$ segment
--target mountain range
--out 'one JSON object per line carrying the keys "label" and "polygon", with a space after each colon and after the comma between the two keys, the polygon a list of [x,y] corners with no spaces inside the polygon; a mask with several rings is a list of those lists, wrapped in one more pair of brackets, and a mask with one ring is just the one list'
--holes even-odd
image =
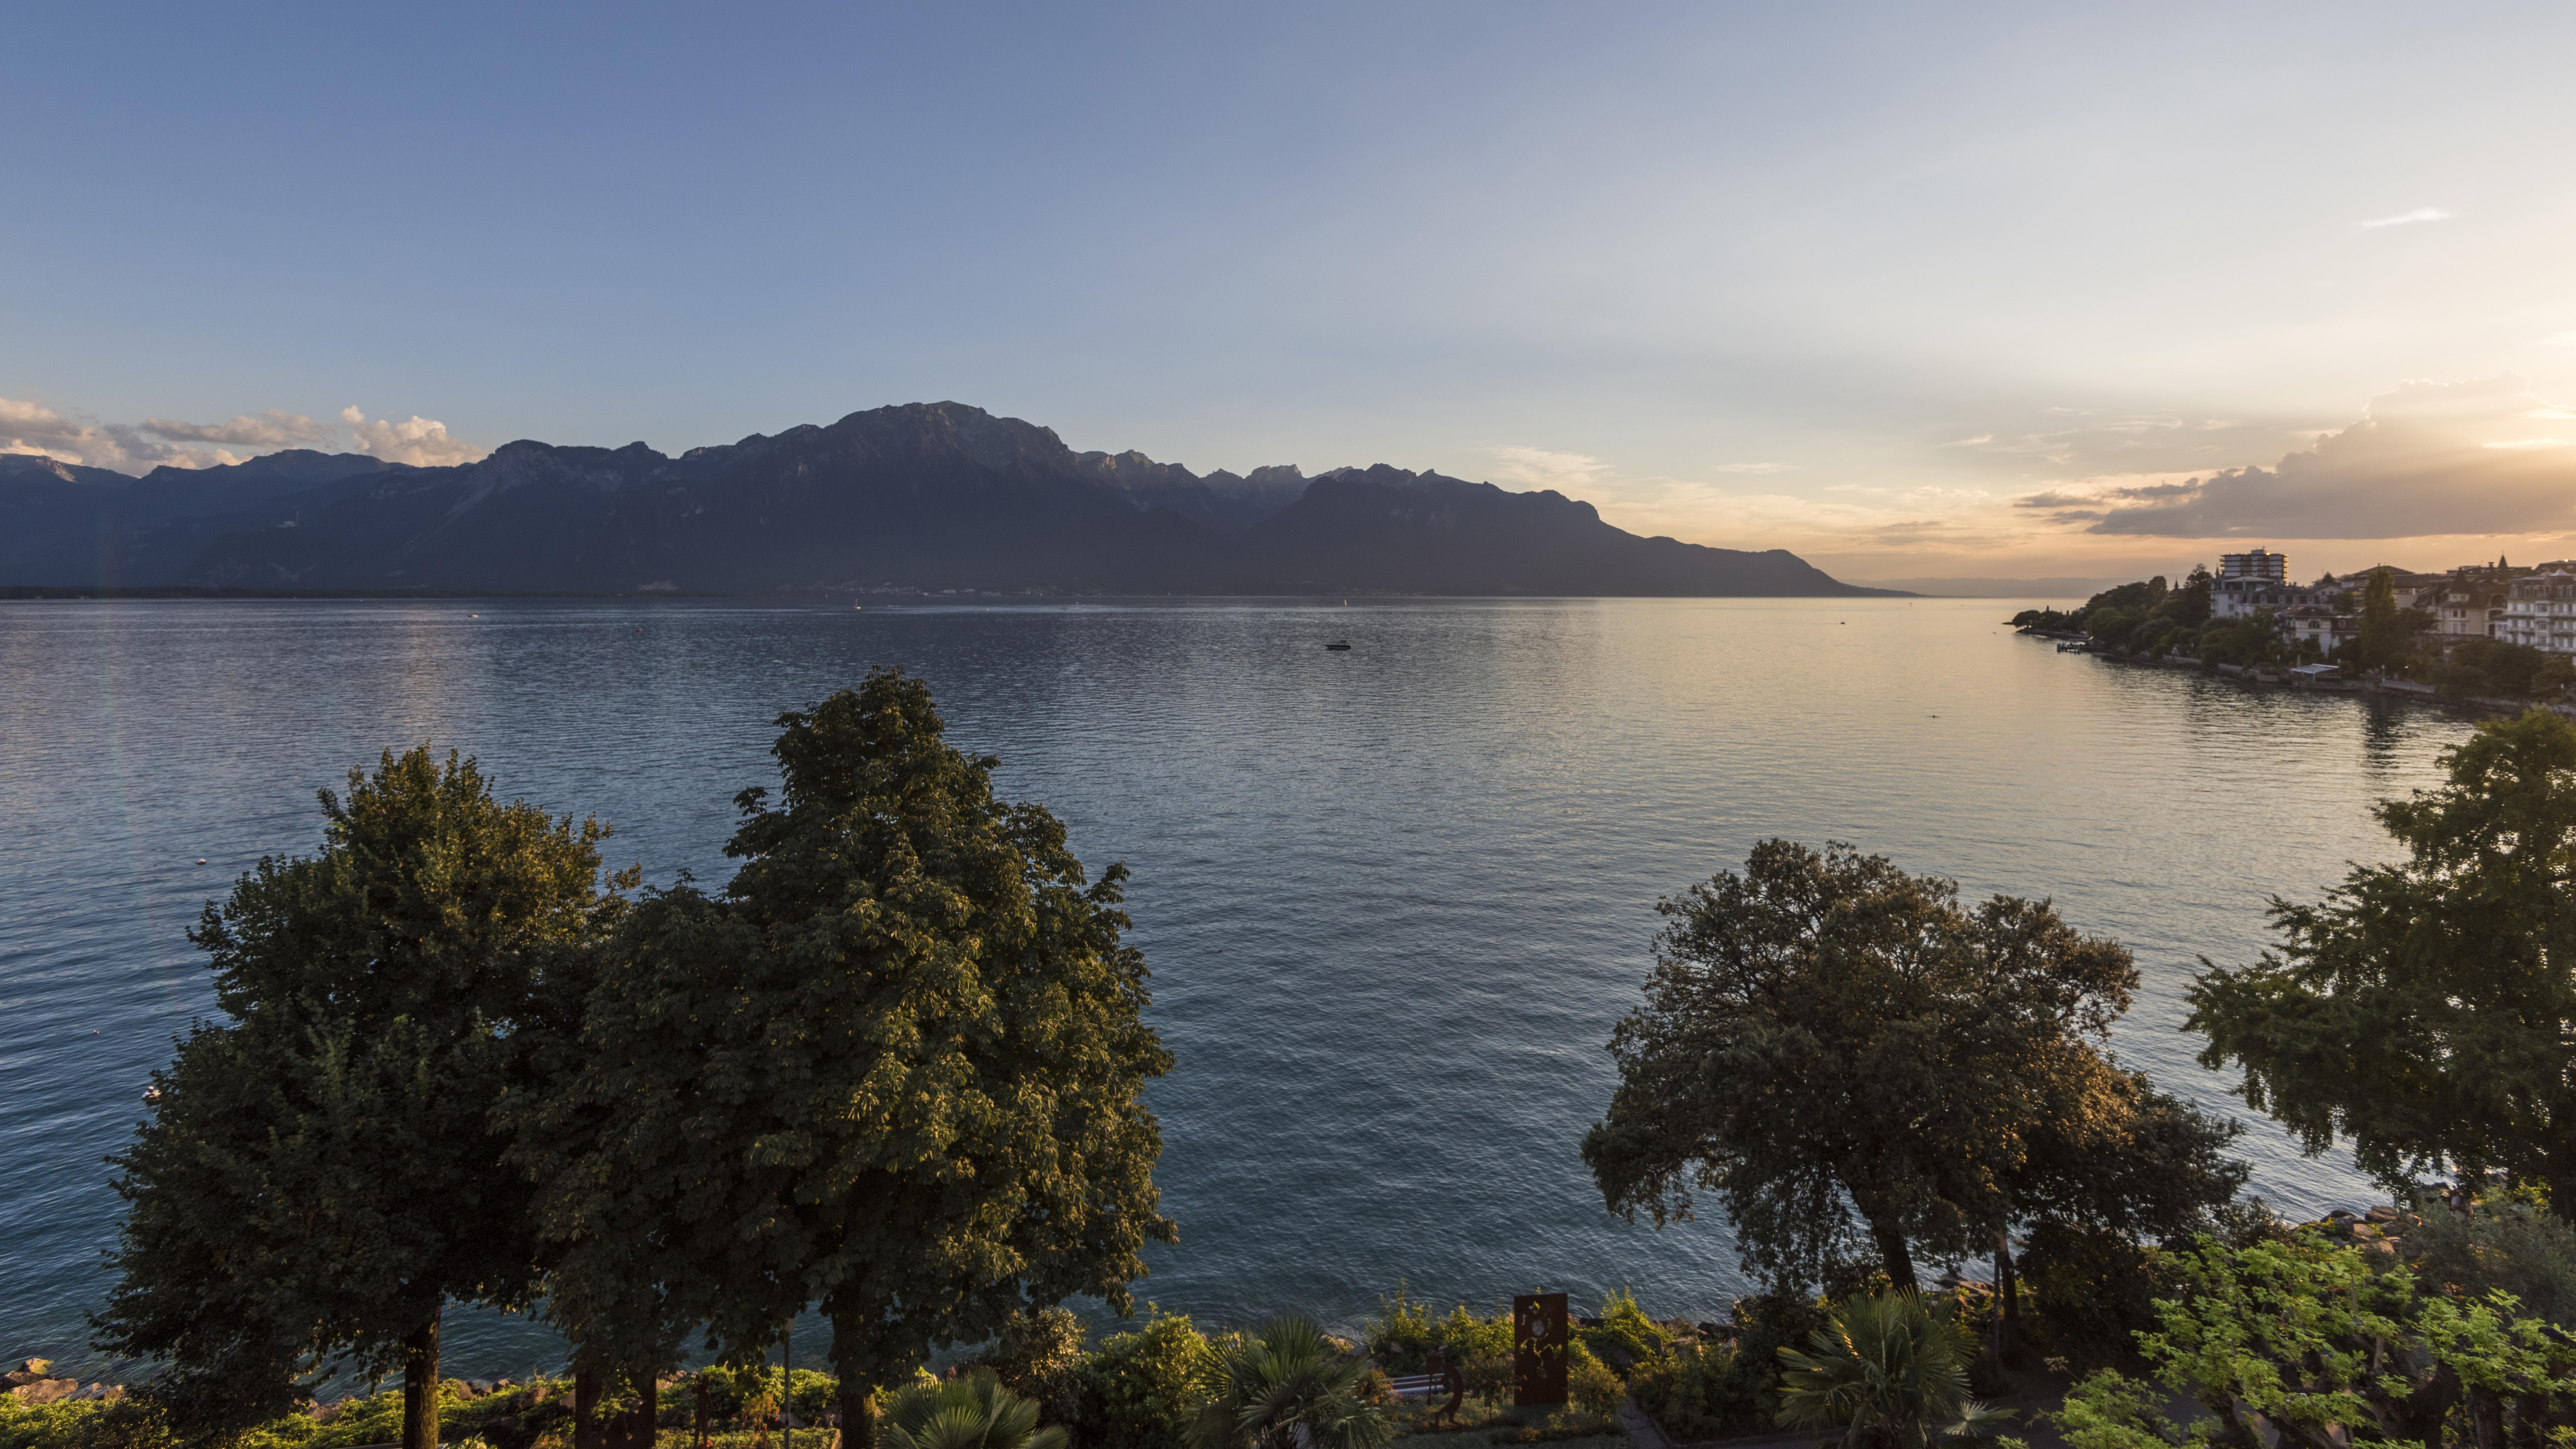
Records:
{"label": "mountain range", "polygon": [[1737,551],[1636,536],[1602,522],[1592,505],[1551,491],[1524,492],[1381,465],[1306,476],[1294,465],[1200,475],[1137,453],[1073,452],[1051,430],[954,402],[886,407],[668,457],[639,443],[613,449],[514,441],[473,464],[416,468],[359,455],[290,450],[219,468],[160,468],[141,478],[34,456],[0,456],[0,584],[338,591],[742,592],[797,588],[1076,593],[1583,595],[1861,595],[1893,592],[1842,584],[1784,550]]}

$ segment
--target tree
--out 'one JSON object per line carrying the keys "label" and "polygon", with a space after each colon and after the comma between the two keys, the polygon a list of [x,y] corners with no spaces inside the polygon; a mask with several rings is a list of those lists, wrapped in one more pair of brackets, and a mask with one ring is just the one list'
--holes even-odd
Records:
{"label": "tree", "polygon": [[435,762],[425,748],[383,757],[373,778],[353,769],[346,801],[321,791],[328,827],[317,856],[261,860],[220,910],[210,903],[190,939],[210,957],[225,1023],[197,1025],[155,1081],[151,1115],[121,1158],[117,1189],[130,1205],[114,1261],[121,1278],[97,1324],[99,1346],[117,1354],[166,1357],[172,1369],[157,1391],[181,1426],[214,1438],[304,1400],[299,1377],[339,1354],[370,1373],[403,1370],[406,1449],[435,1449],[439,1316],[449,1298],[514,1308],[532,1300],[540,1269],[523,1176],[506,1166],[490,1113],[502,1092],[535,1072],[620,905],[598,891],[600,824],[551,820],[525,803],[497,804],[472,760]]}
{"label": "tree", "polygon": [[1119,865],[1091,885],[1048,811],[994,797],[991,760],[948,746],[927,688],[895,671],[878,670],[859,688],[779,719],[780,803],[754,788],[737,797],[743,820],[727,851],[743,868],[718,895],[686,883],[641,902],[617,940],[622,962],[587,1003],[581,1071],[523,1117],[523,1156],[541,1178],[544,1230],[563,1252],[550,1312],[602,1362],[645,1373],[695,1324],[722,1355],[763,1353],[783,1320],[820,1300],[852,1444],[868,1441],[870,1385],[905,1378],[937,1344],[985,1340],[1025,1311],[1091,1293],[1125,1312],[1145,1239],[1173,1240],[1151,1179],[1160,1132],[1139,1093],[1171,1060],[1140,1014],[1148,1002],[1145,962],[1125,941]]}
{"label": "tree", "polygon": [[2539,709],[2511,722],[2489,722],[2445,756],[2447,785],[2377,806],[2378,819],[2408,853],[2403,863],[2354,868],[2321,905],[2303,906],[2274,897],[2270,913],[2284,944],[2249,967],[2206,969],[2195,979],[2187,1028],[2207,1034],[2204,1064],[2242,1066],[2241,1095],[2281,1120],[2312,1156],[2349,1134],[2360,1165],[2392,1185],[2428,1174],[2502,1169],[2547,1189],[2554,1213],[2576,1217],[2576,1048],[2563,1023],[2576,1016],[2576,910],[2567,885],[2576,863],[2576,725]]}
{"label": "tree", "polygon": [[1972,1399],[1967,1374],[1973,1351],[1952,1326],[1936,1317],[1915,1291],[1897,1290],[1857,1297],[1837,1306],[1826,1327],[1811,1335],[1812,1353],[1784,1347],[1777,1352],[1785,1368],[1778,1422],[1783,1426],[1813,1429],[1841,1427],[1847,1449],[1927,1449],[1939,1438],[1972,1437],[2004,1415]]}
{"label": "tree", "polygon": [[2362,596],[2360,630],[2356,643],[2360,663],[2366,667],[2384,669],[2401,661],[2413,652],[2415,637],[2435,622],[2427,610],[2399,608],[2396,602],[2393,571],[2383,566],[2370,571]]}
{"label": "tree", "polygon": [[1986,1244],[2042,1190],[2031,1174],[2092,1151],[2117,1151],[2136,1089],[2094,1046],[2127,1004],[2138,976],[2126,949],[2068,928],[2047,904],[2002,896],[1963,910],[1951,881],[1910,875],[1839,843],[1821,853],[1776,839],[1755,847],[1742,875],[1726,872],[1657,908],[1673,923],[1660,935],[1644,1008],[1620,1022],[1609,1046],[1622,1075],[1606,1118],[1587,1133],[1582,1150],[1611,1212],[1648,1212],[1658,1225],[1691,1216],[1694,1188],[1716,1191],[1733,1221],[1746,1270],[1781,1287],[1815,1283],[1857,1240],[1856,1217],[1894,1284],[1913,1287],[1916,1248],[1952,1258]]}
{"label": "tree", "polygon": [[1361,1396],[1361,1387],[1372,1367],[1364,1357],[1341,1358],[1326,1344],[1320,1323],[1299,1315],[1276,1316],[1225,1355],[1219,1374],[1219,1391],[1200,1413],[1198,1449],[1380,1449],[1393,1438],[1382,1414]]}

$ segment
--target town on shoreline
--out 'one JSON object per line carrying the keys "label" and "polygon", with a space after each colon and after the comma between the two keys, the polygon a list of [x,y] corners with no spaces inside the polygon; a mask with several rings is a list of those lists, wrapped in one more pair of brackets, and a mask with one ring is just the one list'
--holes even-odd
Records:
{"label": "town on shoreline", "polygon": [[2469,564],[2434,575],[2381,566],[2339,577],[2329,573],[2306,585],[2289,582],[2287,555],[2260,548],[2221,556],[2218,572],[2196,567],[2178,586],[2159,576],[2096,593],[2080,608],[2025,610],[2006,621],[2024,634],[2057,641],[2061,652],[2091,652],[2138,662],[2197,669],[2263,682],[2431,699],[2488,711],[2518,711],[2536,704],[2567,712],[2576,676],[2576,562]]}

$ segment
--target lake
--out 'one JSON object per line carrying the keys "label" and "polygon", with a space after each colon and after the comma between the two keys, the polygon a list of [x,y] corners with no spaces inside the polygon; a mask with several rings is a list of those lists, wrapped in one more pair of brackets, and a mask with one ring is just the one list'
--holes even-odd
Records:
{"label": "lake", "polygon": [[[999,789],[1057,812],[1089,867],[1131,866],[1130,913],[1155,977],[1152,1017],[1179,1065],[1150,1091],[1167,1142],[1158,1177],[1182,1241],[1156,1250],[1138,1298],[1232,1323],[1294,1305],[1347,1325],[1395,1288],[1481,1303],[1540,1284],[1587,1299],[1628,1284],[1655,1316],[1715,1317],[1742,1287],[1723,1222],[1631,1227],[1606,1216],[1577,1153],[1614,1080],[1603,1042],[1647,970],[1657,900],[1740,861],[1758,838],[1841,839],[1981,892],[2053,897],[2070,922],[2130,944],[2146,981],[2116,1049],[2170,1090],[2241,1112],[2177,1027],[2196,957],[2243,962],[2264,945],[2266,896],[2314,897],[2352,861],[2388,855],[2369,803],[2430,784],[2466,724],[2420,707],[2275,691],[2057,652],[2000,626],[2023,602],[1936,600],[1165,601],[1140,604],[896,606],[672,600],[0,603],[0,1350],[105,1371],[85,1342],[120,1208],[101,1165],[139,1118],[146,1077],[213,994],[186,927],[263,853],[311,851],[321,834],[314,794],[384,748],[423,742],[476,755],[502,795],[611,822],[610,861],[721,880],[736,791],[772,782],[773,719],[893,663],[929,681],[960,747],[1000,756]],[[2257,1120],[2241,1143],[2262,1194],[2301,1215],[2376,1200],[2344,1155],[2303,1160],[2277,1126]],[[516,1376],[560,1361],[553,1337],[528,1321],[450,1311],[448,1372]]]}

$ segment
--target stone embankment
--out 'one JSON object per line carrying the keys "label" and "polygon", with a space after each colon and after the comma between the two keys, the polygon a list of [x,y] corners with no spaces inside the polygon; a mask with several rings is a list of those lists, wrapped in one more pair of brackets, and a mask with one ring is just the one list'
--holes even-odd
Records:
{"label": "stone embankment", "polygon": [[75,1377],[53,1374],[49,1360],[31,1357],[23,1360],[18,1368],[0,1375],[0,1383],[11,1398],[29,1404],[121,1399],[126,1392],[122,1386],[97,1383],[84,1384]]}

